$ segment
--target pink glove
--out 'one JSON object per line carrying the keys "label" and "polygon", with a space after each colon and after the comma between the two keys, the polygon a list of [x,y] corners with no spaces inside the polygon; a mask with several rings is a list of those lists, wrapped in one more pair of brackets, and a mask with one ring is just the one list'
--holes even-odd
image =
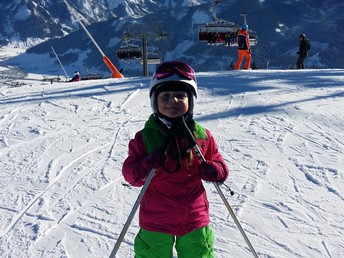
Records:
{"label": "pink glove", "polygon": [[204,181],[214,182],[221,181],[223,178],[224,170],[220,163],[219,163],[209,160],[210,161],[203,162],[202,161],[198,167],[201,179],[206,180]]}
{"label": "pink glove", "polygon": [[143,160],[143,167],[146,172],[147,172],[145,176],[143,178],[146,176],[147,176],[151,169],[156,169],[162,166],[163,160],[163,154],[161,150],[162,149],[158,149],[153,152],[147,155]]}

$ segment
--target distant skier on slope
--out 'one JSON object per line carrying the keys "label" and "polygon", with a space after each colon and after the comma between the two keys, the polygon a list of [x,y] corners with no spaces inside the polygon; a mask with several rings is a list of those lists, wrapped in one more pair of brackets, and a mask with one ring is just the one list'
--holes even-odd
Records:
{"label": "distant skier on slope", "polygon": [[[213,182],[224,182],[229,174],[228,168],[219,152],[215,140],[209,131],[196,122],[193,118],[194,99],[197,95],[197,85],[194,70],[186,63],[175,61],[169,61],[161,64],[156,70],[150,84],[150,99],[153,113],[145,124],[144,128],[135,134],[135,138],[129,141],[129,155],[124,162],[122,170],[125,180],[134,186],[142,186],[151,170],[156,169],[154,176],[147,189],[141,202],[139,218],[140,229],[135,239],[134,248],[136,258],[151,257],[172,258],[174,244],[179,257],[214,257],[214,235],[209,223],[209,206],[202,180]],[[188,141],[186,126],[195,136],[197,143],[204,155],[206,162],[201,162],[199,157],[192,152],[192,145]],[[180,123],[180,118],[185,119],[185,123]]]}
{"label": "distant skier on slope", "polygon": [[308,40],[305,35],[306,34],[300,34],[299,39],[299,49],[297,53],[299,56],[296,63],[297,67],[297,69],[305,69],[304,62],[306,58],[308,55],[308,51],[310,48],[310,44]]}
{"label": "distant skier on slope", "polygon": [[81,79],[80,75],[78,71],[75,71],[74,74],[73,78],[70,80],[69,81],[69,82],[80,81]]}
{"label": "distant skier on slope", "polygon": [[235,69],[238,70],[240,69],[243,59],[246,58],[245,64],[244,65],[244,69],[248,70],[249,68],[250,70],[251,54],[251,49],[249,40],[248,25],[244,24],[241,29],[238,33],[237,37],[238,47],[238,59],[235,65]]}

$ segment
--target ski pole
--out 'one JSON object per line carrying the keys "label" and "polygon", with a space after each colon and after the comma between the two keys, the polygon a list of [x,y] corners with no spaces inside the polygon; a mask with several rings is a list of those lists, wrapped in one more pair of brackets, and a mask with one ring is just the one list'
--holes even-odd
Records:
{"label": "ski pole", "polygon": [[213,183],[220,196],[229,212],[234,221],[248,246],[252,253],[255,258],[258,258],[258,256],[255,250],[242,227],[233,210],[229,203],[225,197],[220,187],[218,182],[215,182]]}
{"label": "ski pole", "polygon": [[[218,182],[213,183],[217,191],[224,203],[229,212],[243,237],[248,245],[250,250],[255,258],[259,258],[255,250],[247,236],[241,225],[234,212],[229,203],[225,197],[220,187]],[[198,146],[196,140],[188,127],[185,122],[184,117],[183,116],[180,122],[184,124],[185,131],[186,135],[187,138],[188,136],[188,142],[191,143],[196,154],[203,162],[207,162],[203,155]]]}
{"label": "ski pole", "polygon": [[[247,236],[241,225],[234,212],[229,203],[225,197],[220,187],[218,182],[214,182],[213,184],[229,212],[234,221],[243,237],[244,238],[252,253],[255,258],[258,258],[258,256],[255,250]],[[198,146],[199,145],[196,145],[193,147],[196,153],[201,159],[201,160],[205,162],[206,161]]]}
{"label": "ski pole", "polygon": [[119,249],[120,246],[129,227],[131,223],[143,197],[154,175],[156,170],[154,169],[152,169],[148,175],[148,176],[144,184],[136,201],[131,211],[123,228],[115,245],[109,257],[110,258],[115,258],[116,254]]}
{"label": "ski pole", "polygon": [[294,70],[295,68],[295,63],[297,59],[297,57],[298,56],[294,57],[292,61],[288,67],[287,69],[289,70],[289,69],[293,63],[294,65]]}

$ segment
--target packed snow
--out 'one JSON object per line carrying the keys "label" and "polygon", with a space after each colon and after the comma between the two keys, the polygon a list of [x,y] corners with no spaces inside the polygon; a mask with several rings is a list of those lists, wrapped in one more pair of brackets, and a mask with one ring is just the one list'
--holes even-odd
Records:
{"label": "packed snow", "polygon": [[[130,213],[141,189],[127,185],[121,174],[122,164],[127,155],[128,143],[135,133],[142,128],[151,111],[148,95],[149,77],[129,77],[122,79],[111,79],[93,80],[69,83],[62,80],[58,82],[43,81],[43,74],[26,74],[10,67],[0,68],[0,258],[43,257],[97,258],[109,256]],[[212,132],[231,171],[229,178],[221,188],[259,257],[278,258],[344,257],[344,115],[344,69],[334,70],[268,70],[197,72],[199,95],[195,105],[195,119]],[[241,257],[253,257],[245,241],[213,185],[205,182],[210,204],[211,222],[215,235],[215,258]],[[124,238],[116,257],[134,257],[133,242],[138,229],[138,214],[136,214]],[[235,196],[230,195],[229,187],[235,192]]]}

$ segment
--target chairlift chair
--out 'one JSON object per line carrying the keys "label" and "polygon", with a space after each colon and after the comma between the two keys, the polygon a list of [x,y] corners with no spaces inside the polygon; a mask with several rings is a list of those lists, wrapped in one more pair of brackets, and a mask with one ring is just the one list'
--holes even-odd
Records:
{"label": "chairlift chair", "polygon": [[221,19],[220,19],[215,20],[215,21],[207,23],[200,28],[198,36],[200,41],[203,42],[210,44],[228,44],[232,41],[234,41],[240,28],[239,25],[238,25],[233,22],[226,21]]}
{"label": "chairlift chair", "polygon": [[[161,64],[162,62],[162,58],[160,54],[156,52],[148,52],[147,55],[147,64]],[[142,65],[143,63],[143,58],[140,61]]]}
{"label": "chairlift chair", "polygon": [[126,44],[122,46],[117,50],[117,57],[120,59],[126,60],[129,59],[142,58],[142,49],[140,46],[132,44]]}

